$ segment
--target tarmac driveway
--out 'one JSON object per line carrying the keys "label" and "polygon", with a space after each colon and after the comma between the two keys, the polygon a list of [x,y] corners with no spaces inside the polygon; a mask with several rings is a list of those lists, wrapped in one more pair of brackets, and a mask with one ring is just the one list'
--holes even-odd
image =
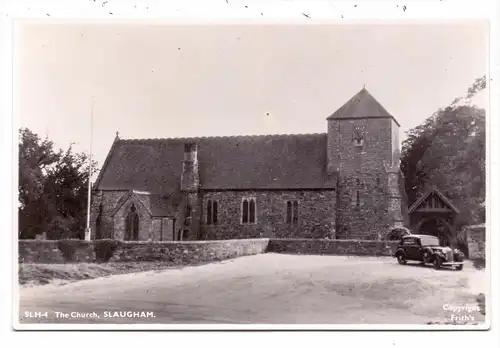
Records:
{"label": "tarmac driveway", "polygon": [[105,323],[220,324],[420,324],[449,321],[452,315],[469,322],[482,322],[485,317],[476,311],[468,312],[469,318],[463,318],[463,313],[452,312],[452,308],[466,305],[475,307],[477,294],[486,292],[485,272],[476,270],[470,265],[466,265],[463,271],[441,270],[414,265],[400,266],[394,258],[378,257],[295,255],[267,253],[199,266],[121,275],[82,281],[61,286],[51,285],[20,289],[20,323]]}

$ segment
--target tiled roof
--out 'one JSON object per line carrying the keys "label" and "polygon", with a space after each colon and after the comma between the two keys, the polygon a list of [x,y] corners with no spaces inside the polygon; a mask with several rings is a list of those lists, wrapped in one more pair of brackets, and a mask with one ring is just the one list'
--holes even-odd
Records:
{"label": "tiled roof", "polygon": [[212,189],[216,190],[231,189],[290,189],[335,188],[334,182],[326,177],[327,145],[327,134],[321,134],[283,135],[215,137],[154,139],[116,139],[104,164],[95,187],[104,190],[141,190],[162,194],[179,192],[185,143],[196,143],[198,147],[198,155],[200,182],[201,189]]}
{"label": "tiled roof", "polygon": [[450,209],[455,213],[457,214],[461,213],[459,211],[446,196],[444,196],[437,188],[433,188],[423,195],[416,201],[415,201],[409,209],[408,213],[411,214],[422,205],[427,198],[432,194],[436,194],[448,207]]}
{"label": "tiled roof", "polygon": [[150,196],[150,203],[151,215],[154,217],[174,217],[177,213],[179,206],[183,200],[184,196],[178,192],[168,196],[156,194]]}
{"label": "tiled roof", "polygon": [[330,116],[326,120],[339,119],[373,118],[391,118],[399,125],[396,119],[373,97],[365,87],[355,95]]}

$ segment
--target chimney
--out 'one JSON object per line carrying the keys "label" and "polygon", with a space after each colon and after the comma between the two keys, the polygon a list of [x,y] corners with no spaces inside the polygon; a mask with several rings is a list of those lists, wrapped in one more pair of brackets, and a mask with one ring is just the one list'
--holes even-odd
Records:
{"label": "chimney", "polygon": [[184,157],[182,165],[181,184],[181,190],[187,192],[198,192],[199,182],[198,159],[197,156],[197,145],[194,143],[186,143],[184,149]]}

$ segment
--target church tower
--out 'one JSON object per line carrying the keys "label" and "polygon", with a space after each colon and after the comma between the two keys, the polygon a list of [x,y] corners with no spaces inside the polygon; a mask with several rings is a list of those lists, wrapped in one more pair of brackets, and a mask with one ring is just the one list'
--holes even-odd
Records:
{"label": "church tower", "polygon": [[399,226],[403,225],[403,220],[401,192],[402,185],[399,166],[399,122],[364,88],[326,119],[328,123],[327,146],[327,169],[329,174],[337,173],[338,177],[336,234],[338,239],[383,239],[393,225]]}

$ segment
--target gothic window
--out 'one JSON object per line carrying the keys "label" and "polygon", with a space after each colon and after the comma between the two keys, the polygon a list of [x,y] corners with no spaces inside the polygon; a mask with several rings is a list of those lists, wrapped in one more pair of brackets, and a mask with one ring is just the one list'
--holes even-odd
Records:
{"label": "gothic window", "polygon": [[212,200],[208,200],[207,202],[206,217],[206,221],[207,225],[217,224],[218,218],[218,205],[217,201]]}
{"label": "gothic window", "polygon": [[127,240],[139,240],[139,216],[136,210],[136,208],[134,204],[132,204],[126,218],[125,234],[124,239]]}
{"label": "gothic window", "polygon": [[247,200],[243,200],[242,207],[242,223],[248,223],[248,202]]}
{"label": "gothic window", "polygon": [[256,221],[256,203],[254,198],[244,198],[242,202],[241,221],[243,224],[250,223],[255,223]]}
{"label": "gothic window", "polygon": [[217,224],[218,220],[218,203],[217,201],[213,201],[212,205],[213,205],[212,213],[213,215],[212,220],[213,224]]}
{"label": "gothic window", "polygon": [[380,186],[381,182],[380,177],[378,177],[377,176],[376,181],[377,186]]}
{"label": "gothic window", "polygon": [[360,205],[360,193],[358,189],[356,192],[356,207],[359,207]]}
{"label": "gothic window", "polygon": [[294,201],[293,204],[293,216],[292,223],[296,225],[298,224],[298,213],[299,215],[298,206],[298,201]]}
{"label": "gothic window", "polygon": [[286,204],[286,211],[285,220],[287,224],[291,224],[296,225],[298,224],[299,208],[299,206],[298,201],[294,200],[295,201],[287,201]]}
{"label": "gothic window", "polygon": [[291,224],[292,220],[292,203],[291,201],[287,201],[286,204],[286,222],[287,224]]}
{"label": "gothic window", "polygon": [[250,200],[249,215],[249,222],[251,223],[255,223],[255,202],[254,200]]}

